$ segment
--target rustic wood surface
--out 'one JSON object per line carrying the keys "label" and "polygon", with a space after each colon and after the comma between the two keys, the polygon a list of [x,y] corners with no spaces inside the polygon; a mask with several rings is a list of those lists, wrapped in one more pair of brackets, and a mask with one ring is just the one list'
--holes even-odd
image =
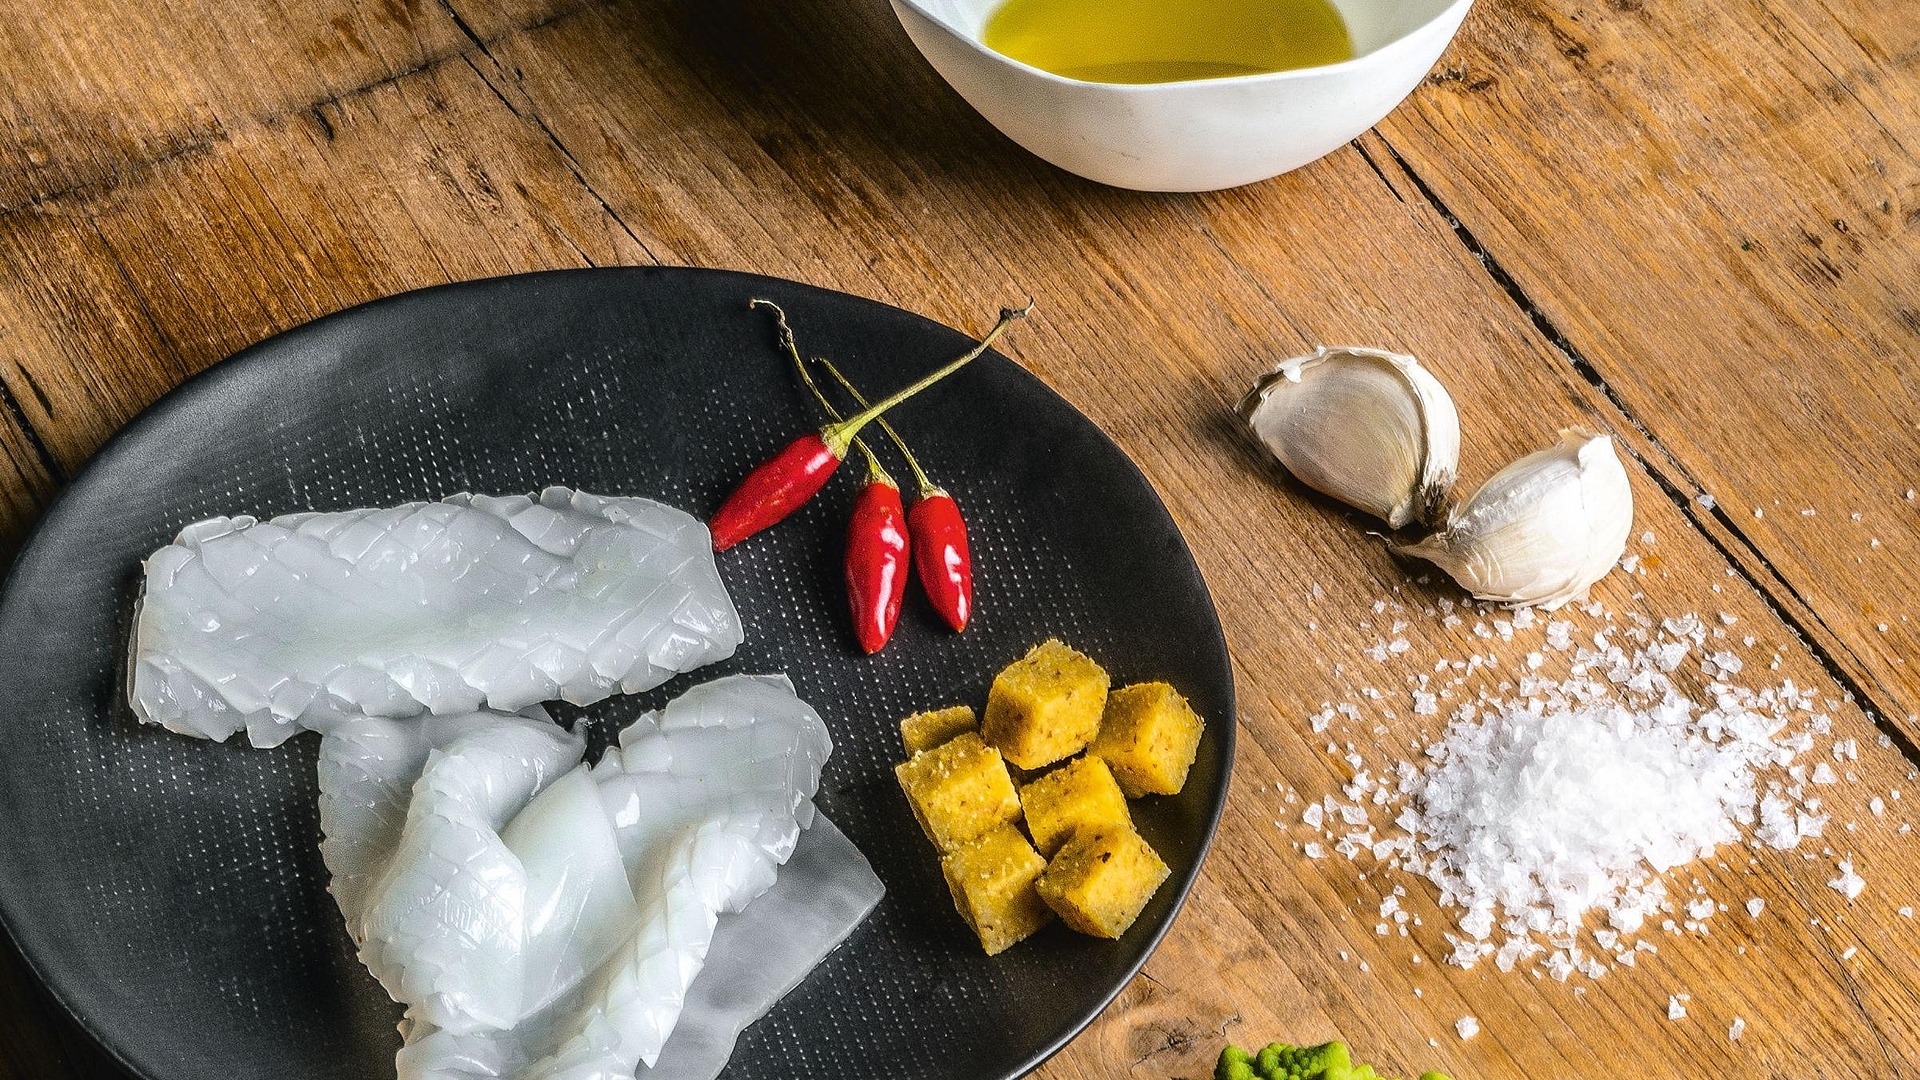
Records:
{"label": "rustic wood surface", "polygon": [[[651,262],[749,268],[869,295],[960,326],[1027,292],[1043,305],[1006,348],[1119,439],[1168,500],[1213,587],[1234,653],[1243,713],[1235,792],[1213,857],[1176,928],[1123,998],[1040,1074],[1049,1077],[1202,1077],[1223,1040],[1346,1038],[1386,1068],[1473,1078],[1920,1076],[1920,926],[1897,910],[1920,902],[1907,804],[1870,815],[1865,802],[1909,782],[1919,711],[1920,596],[1920,375],[1920,23],[1900,6],[1844,0],[1483,0],[1428,82],[1378,129],[1317,164],[1275,181],[1202,197],[1107,190],[1038,163],[981,121],[924,66],[879,0],[174,0],[38,4],[0,26],[0,540],[9,556],[65,479],[117,428],[182,378],[262,336],[402,288],[540,268]],[[1233,434],[1228,406],[1273,359],[1342,340],[1418,352],[1453,389],[1469,434],[1461,471],[1475,479],[1576,421],[1614,432],[1630,457],[1641,573],[1615,573],[1594,594],[1619,617],[1726,613],[1753,637],[1748,673],[1816,688],[1861,750],[1856,782],[1832,789],[1830,838],[1800,851],[1728,855],[1676,876],[1732,905],[1708,937],[1655,935],[1659,954],[1588,985],[1450,967],[1431,891],[1410,889],[1421,924],[1408,939],[1373,932],[1387,878],[1303,855],[1277,784],[1317,797],[1348,777],[1305,721],[1321,705],[1480,652],[1515,668],[1539,637],[1490,642],[1420,613],[1450,591],[1415,581],[1345,513],[1285,481]],[[0,1078],[119,1076],[8,952],[0,955]],[[1364,658],[1375,601],[1406,604],[1410,652],[1382,666]],[[1401,709],[1341,736],[1399,754],[1434,724]],[[1825,884],[1850,852],[1870,884],[1853,904]],[[1689,1017],[1669,1022],[1667,999],[1690,993]],[[1453,1022],[1470,1013],[1485,1030],[1463,1042]]]}

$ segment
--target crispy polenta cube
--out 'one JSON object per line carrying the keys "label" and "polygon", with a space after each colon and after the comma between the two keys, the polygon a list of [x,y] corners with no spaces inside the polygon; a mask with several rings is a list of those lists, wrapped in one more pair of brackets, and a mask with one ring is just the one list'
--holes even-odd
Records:
{"label": "crispy polenta cube", "polygon": [[1098,729],[1109,686],[1109,676],[1094,660],[1051,638],[999,673],[992,683],[981,731],[986,742],[1002,751],[1008,761],[1023,769],[1036,769],[1069,756],[1085,747]]}
{"label": "crispy polenta cube", "polygon": [[979,938],[988,956],[997,954],[1049,923],[1054,914],[1036,892],[1035,882],[1047,864],[1015,827],[1004,825],[952,850],[942,859],[942,869],[960,915]]}
{"label": "crispy polenta cube", "polygon": [[1129,798],[1148,794],[1176,794],[1181,790],[1196,753],[1204,726],[1202,719],[1170,685],[1156,682],[1126,686],[1109,694],[1102,723],[1089,748],[1089,754],[1104,759]]}
{"label": "crispy polenta cube", "polygon": [[970,706],[960,705],[947,708],[917,713],[902,720],[900,724],[901,737],[907,754],[911,756],[936,747],[963,733],[978,731],[978,723],[975,712]]}
{"label": "crispy polenta cube", "polygon": [[1171,871],[1141,836],[1130,827],[1105,826],[1078,830],[1053,858],[1035,885],[1044,902],[1075,930],[1098,937],[1117,938],[1126,931]]}
{"label": "crispy polenta cube", "polygon": [[1103,759],[1088,756],[1075,759],[1037,778],[1020,789],[1021,802],[1028,828],[1039,851],[1049,856],[1055,854],[1079,828],[1091,826],[1132,826],[1124,794]]}
{"label": "crispy polenta cube", "polygon": [[921,827],[942,853],[996,828],[1017,821],[1021,813],[1017,792],[1002,756],[973,733],[964,733],[895,767],[896,776]]}

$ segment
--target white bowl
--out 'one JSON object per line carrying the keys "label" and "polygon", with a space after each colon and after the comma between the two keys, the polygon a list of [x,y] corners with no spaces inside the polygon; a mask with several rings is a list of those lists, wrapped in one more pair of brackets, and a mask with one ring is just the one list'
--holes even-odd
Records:
{"label": "white bowl", "polygon": [[1333,0],[1348,25],[1356,58],[1323,66],[1256,75],[1143,85],[1095,83],[1061,77],[1004,56],[980,43],[984,25],[1002,0],[890,0],[906,32],[935,69],[984,117],[1028,150],[1068,171],[1114,186],[1151,191],[1208,191],[1270,178],[1309,163],[1360,135],[1392,110],[1426,75],[1455,33],[1473,0]]}

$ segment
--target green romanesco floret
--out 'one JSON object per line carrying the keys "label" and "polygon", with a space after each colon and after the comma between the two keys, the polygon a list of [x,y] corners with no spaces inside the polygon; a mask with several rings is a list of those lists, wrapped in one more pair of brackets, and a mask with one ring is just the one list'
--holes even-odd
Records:
{"label": "green romanesco floret", "polygon": [[[1370,1065],[1353,1063],[1347,1046],[1343,1042],[1336,1041],[1312,1047],[1302,1047],[1276,1042],[1270,1044],[1254,1055],[1232,1045],[1224,1048],[1216,1065],[1215,1080],[1384,1080]],[[1419,1080],[1449,1080],[1444,1075],[1428,1071]]]}
{"label": "green romanesco floret", "polygon": [[1246,1051],[1236,1046],[1228,1045],[1223,1049],[1217,1062],[1214,1075],[1216,1080],[1259,1080],[1253,1066],[1253,1060]]}
{"label": "green romanesco floret", "polygon": [[1339,1080],[1351,1066],[1351,1056],[1344,1043],[1334,1042],[1312,1047],[1299,1047],[1277,1042],[1268,1045],[1252,1057],[1238,1047],[1229,1046],[1223,1050],[1215,1070],[1216,1080]]}

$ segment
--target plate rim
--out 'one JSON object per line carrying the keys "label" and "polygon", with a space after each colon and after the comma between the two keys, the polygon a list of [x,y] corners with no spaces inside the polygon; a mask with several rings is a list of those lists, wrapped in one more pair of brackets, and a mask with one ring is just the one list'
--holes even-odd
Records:
{"label": "plate rim", "polygon": [[[0,615],[19,602],[20,571],[37,555],[38,543],[74,501],[73,496],[94,478],[99,463],[161,419],[160,414],[182,394],[217,392],[218,385],[261,354],[286,347],[287,339],[323,332],[327,327],[433,294],[455,294],[534,281],[581,277],[718,277],[818,293],[884,307],[941,332],[966,333],[939,321],[889,302],[822,285],[743,270],[697,266],[625,265],[617,266],[558,268],[452,281],[395,292],[332,311],[271,334],[203,367],[163,392],[107,437],[70,476],[41,514],[24,533],[0,583]],[[1039,385],[1081,418],[1118,456],[1150,492],[1200,583],[1211,639],[1200,643],[1216,652],[1224,664],[1225,715],[1213,721],[1220,744],[1221,780],[1206,807],[1203,831],[1188,871],[1168,879],[1175,889],[1171,907],[1121,977],[1072,1022],[999,1080],[1017,1080],[1038,1068],[1080,1036],[1140,974],[1178,920],[1211,853],[1227,803],[1237,751],[1237,696],[1231,652],[1211,589],[1184,534],[1155,485],[1123,447],[1069,399],[1023,365],[990,348],[985,355]],[[72,1004],[23,940],[7,886],[0,882],[0,931],[38,987],[87,1038],[129,1075],[140,1080],[170,1080],[137,1065],[128,1049],[109,1038]]]}

